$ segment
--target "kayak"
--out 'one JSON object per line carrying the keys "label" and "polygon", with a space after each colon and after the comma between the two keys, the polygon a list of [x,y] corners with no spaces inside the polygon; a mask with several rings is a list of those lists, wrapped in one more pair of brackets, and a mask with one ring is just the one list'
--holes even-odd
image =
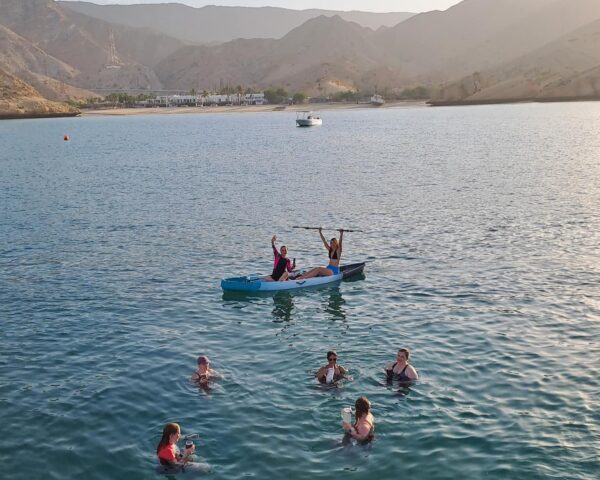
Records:
{"label": "kayak", "polygon": [[221,280],[221,286],[224,291],[253,292],[263,292],[289,290],[305,288],[333,284],[349,278],[363,273],[365,262],[361,263],[340,266],[340,273],[335,275],[305,279],[273,282],[263,281],[263,277],[255,276],[250,276],[229,278]]}

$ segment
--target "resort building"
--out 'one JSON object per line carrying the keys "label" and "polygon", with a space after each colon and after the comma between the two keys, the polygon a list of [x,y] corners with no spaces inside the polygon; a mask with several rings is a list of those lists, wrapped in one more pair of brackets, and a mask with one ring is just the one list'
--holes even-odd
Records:
{"label": "resort building", "polygon": [[263,93],[252,93],[243,95],[233,94],[210,94],[205,97],[201,95],[167,95],[157,96],[156,98],[147,100],[141,103],[147,107],[174,107],[187,106],[224,105],[263,105],[268,103]]}
{"label": "resort building", "polygon": [[244,103],[247,105],[263,105],[267,103],[264,93],[249,93],[251,94],[246,94],[244,97]]}

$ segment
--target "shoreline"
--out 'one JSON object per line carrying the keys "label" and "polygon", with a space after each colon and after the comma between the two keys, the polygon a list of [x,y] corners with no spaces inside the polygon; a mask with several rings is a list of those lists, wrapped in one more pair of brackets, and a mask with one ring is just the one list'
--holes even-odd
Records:
{"label": "shoreline", "polygon": [[433,107],[456,106],[470,106],[493,105],[512,104],[535,103],[570,103],[579,102],[600,101],[600,97],[596,96],[587,96],[585,97],[565,97],[543,98],[537,98],[533,97],[529,98],[510,98],[502,99],[480,100],[473,100],[437,101],[431,100],[426,102],[427,105]]}
{"label": "shoreline", "polygon": [[0,120],[30,119],[56,118],[60,118],[81,116],[82,115],[79,111],[77,112],[66,112],[44,113],[0,113]]}
{"label": "shoreline", "polygon": [[285,112],[289,112],[312,111],[316,112],[337,110],[382,109],[398,107],[427,107],[426,101],[398,101],[386,103],[382,106],[374,106],[370,104],[342,103],[294,105],[231,106],[180,107],[129,108],[96,109],[94,110],[82,110],[81,116],[119,116],[154,115],[195,114],[224,113],[255,113],[272,112],[276,113]]}

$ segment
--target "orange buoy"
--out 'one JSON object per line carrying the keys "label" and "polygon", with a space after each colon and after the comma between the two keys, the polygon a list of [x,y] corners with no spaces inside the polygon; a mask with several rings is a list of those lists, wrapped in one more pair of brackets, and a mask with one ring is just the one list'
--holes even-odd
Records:
{"label": "orange buoy", "polygon": [[64,133],[64,138],[63,136],[64,141],[69,141],[70,139],[69,135],[65,134]]}

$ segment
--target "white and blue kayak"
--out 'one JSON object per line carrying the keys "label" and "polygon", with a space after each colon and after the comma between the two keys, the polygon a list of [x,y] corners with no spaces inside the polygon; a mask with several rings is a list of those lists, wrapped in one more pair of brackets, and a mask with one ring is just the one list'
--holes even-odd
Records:
{"label": "white and blue kayak", "polygon": [[263,280],[263,277],[255,276],[238,277],[223,279],[221,282],[221,286],[224,291],[249,292],[267,292],[298,289],[333,284],[349,278],[356,275],[362,274],[365,266],[365,262],[354,264],[340,266],[340,274],[322,277],[315,277],[306,279],[271,282]]}

